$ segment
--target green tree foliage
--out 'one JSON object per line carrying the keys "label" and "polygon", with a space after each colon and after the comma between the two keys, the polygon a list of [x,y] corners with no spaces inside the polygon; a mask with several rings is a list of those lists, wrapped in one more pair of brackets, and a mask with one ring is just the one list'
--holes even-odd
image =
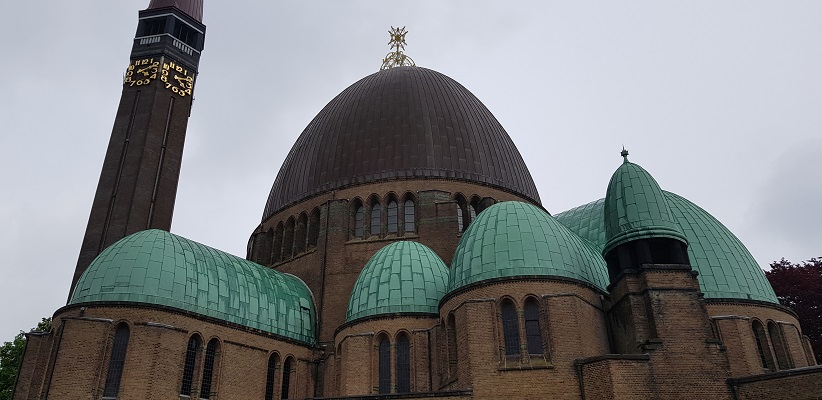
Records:
{"label": "green tree foliage", "polygon": [[[4,343],[0,349],[0,400],[11,400],[20,364],[22,360],[26,340],[23,331],[20,331],[12,341]],[[49,331],[51,327],[51,318],[43,318],[32,331]]]}
{"label": "green tree foliage", "polygon": [[781,304],[794,310],[798,316],[801,324],[803,333],[809,337],[815,354],[818,359],[822,356],[822,258],[815,258],[796,264],[792,263],[784,259],[771,263],[771,271],[766,271],[766,275],[772,286]]}

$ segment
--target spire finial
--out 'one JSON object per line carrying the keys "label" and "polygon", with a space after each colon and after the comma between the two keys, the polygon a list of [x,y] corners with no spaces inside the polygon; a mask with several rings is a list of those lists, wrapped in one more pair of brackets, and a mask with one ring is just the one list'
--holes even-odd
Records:
{"label": "spire finial", "polygon": [[625,149],[624,144],[621,152],[620,154],[624,159],[624,163],[628,163],[629,162],[628,159],[629,152]]}
{"label": "spire finial", "polygon": [[389,31],[390,38],[389,44],[393,51],[387,54],[382,63],[380,70],[384,70],[395,67],[404,66],[416,66],[413,60],[403,53],[406,43],[405,36],[408,32],[406,31],[404,26],[401,28],[394,28],[393,25]]}

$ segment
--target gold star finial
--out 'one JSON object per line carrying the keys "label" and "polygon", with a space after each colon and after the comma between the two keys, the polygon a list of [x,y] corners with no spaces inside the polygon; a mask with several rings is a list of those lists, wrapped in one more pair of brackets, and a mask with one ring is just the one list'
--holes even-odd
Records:
{"label": "gold star finial", "polygon": [[399,28],[394,28],[393,25],[388,32],[390,36],[389,44],[392,50],[386,56],[383,60],[380,70],[384,70],[395,67],[404,66],[416,66],[413,60],[403,53],[406,44],[405,37],[407,33],[405,27]]}

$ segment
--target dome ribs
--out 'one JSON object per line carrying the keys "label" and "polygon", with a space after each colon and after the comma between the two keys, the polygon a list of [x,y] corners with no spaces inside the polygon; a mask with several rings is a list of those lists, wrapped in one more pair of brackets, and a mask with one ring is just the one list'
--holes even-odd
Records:
{"label": "dome ribs", "polygon": [[389,179],[433,178],[472,181],[506,190],[538,202],[539,198],[528,170],[512,141],[500,124],[475,96],[457,82],[435,71],[417,67],[397,67],[367,76],[345,89],[325,106],[304,130],[289,153],[278,174],[269,196],[262,220],[294,203],[320,193],[353,185]]}

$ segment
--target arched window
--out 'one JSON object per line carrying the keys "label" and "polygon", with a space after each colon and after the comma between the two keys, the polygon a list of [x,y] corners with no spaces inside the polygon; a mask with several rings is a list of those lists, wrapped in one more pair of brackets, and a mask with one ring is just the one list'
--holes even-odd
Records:
{"label": "arched window", "polygon": [[474,205],[469,205],[469,223],[475,220],[477,215],[476,209]]}
{"label": "arched window", "polygon": [[294,247],[295,255],[304,252],[306,248],[308,219],[306,213],[302,212],[298,218],[295,228],[295,242]]}
{"label": "arched window", "polygon": [[392,200],[387,204],[387,233],[392,234],[398,233],[398,205],[396,201]]}
{"label": "arched window", "polygon": [[269,358],[267,367],[266,380],[266,385],[265,400],[274,400],[276,378],[277,372],[279,365],[279,356],[274,352]]}
{"label": "arched window", "polygon": [[458,231],[463,233],[464,229],[464,224],[463,215],[464,213],[462,207],[458,203],[456,204],[457,222]]}
{"label": "arched window", "polygon": [[259,233],[256,235],[254,247],[254,254],[253,261],[263,265],[271,264],[272,248],[274,237],[274,229],[270,227],[268,231]]}
{"label": "arched window", "polygon": [[201,399],[209,399],[212,395],[212,385],[215,374],[215,362],[218,352],[219,346],[219,342],[216,338],[209,341],[206,349],[204,361],[203,374],[200,396]]}
{"label": "arched window", "polygon": [[355,209],[354,233],[354,237],[360,239],[364,238],[365,234],[364,228],[365,224],[365,207],[360,203]]}
{"label": "arched window", "polygon": [[752,324],[752,327],[762,367],[769,370],[775,371],[770,348],[764,328],[760,321],[754,320]]}
{"label": "arched window", "polygon": [[320,208],[315,208],[312,212],[309,220],[308,231],[308,248],[313,248],[317,246],[319,236],[320,220]]}
{"label": "arched window", "polygon": [[284,230],[284,226],[283,222],[280,222],[277,227],[274,237],[272,249],[272,263],[276,263],[282,261],[282,253]]}
{"label": "arched window", "polygon": [[411,199],[407,199],[404,203],[404,232],[407,233],[415,232],[415,202]]}
{"label": "arched window", "polygon": [[282,256],[283,260],[288,260],[293,256],[294,252],[294,241],[295,225],[296,225],[294,217],[290,217],[286,222],[284,234],[283,239],[283,245]]}
{"label": "arched window", "polygon": [[120,323],[116,328],[106,380],[103,395],[103,399],[116,399],[118,395],[123,371],[128,342],[130,334],[127,323]]}
{"label": "arched window", "polygon": [[535,299],[532,298],[527,300],[524,306],[524,317],[526,336],[527,349],[529,354],[534,355],[541,355],[544,351],[539,320],[540,319],[539,306]]}
{"label": "arched window", "polygon": [[410,384],[411,378],[410,373],[410,342],[408,336],[405,334],[400,334],[397,339],[396,348],[396,373],[395,377],[396,381],[396,393],[409,393],[411,390]]}
{"label": "arched window", "polygon": [[450,313],[447,321],[446,334],[448,357],[448,376],[452,379],[456,378],[457,374],[458,358],[455,318],[453,314]]}
{"label": "arched window", "polygon": [[774,351],[776,359],[776,363],[779,369],[783,370],[792,368],[792,363],[790,359],[790,356],[787,350],[780,327],[772,321],[768,321],[768,331]]}
{"label": "arched window", "polygon": [[282,382],[281,393],[281,399],[289,399],[291,377],[293,366],[293,358],[289,357],[285,361],[283,368]]}
{"label": "arched window", "polygon": [[378,347],[378,393],[391,393],[391,356],[390,343],[387,337],[383,335],[379,340]]}
{"label": "arched window", "polygon": [[201,342],[198,335],[193,335],[188,342],[184,363],[183,376],[180,394],[190,397],[191,393],[195,367],[201,346]]}
{"label": "arched window", "polygon": [[380,203],[374,203],[371,208],[370,234],[372,236],[380,236],[382,233],[381,226],[382,228],[381,219],[381,211],[382,211]]}
{"label": "arched window", "polygon": [[501,305],[501,313],[503,329],[504,345],[506,356],[516,356],[520,355],[520,343],[518,321],[516,307],[510,299],[504,299]]}

